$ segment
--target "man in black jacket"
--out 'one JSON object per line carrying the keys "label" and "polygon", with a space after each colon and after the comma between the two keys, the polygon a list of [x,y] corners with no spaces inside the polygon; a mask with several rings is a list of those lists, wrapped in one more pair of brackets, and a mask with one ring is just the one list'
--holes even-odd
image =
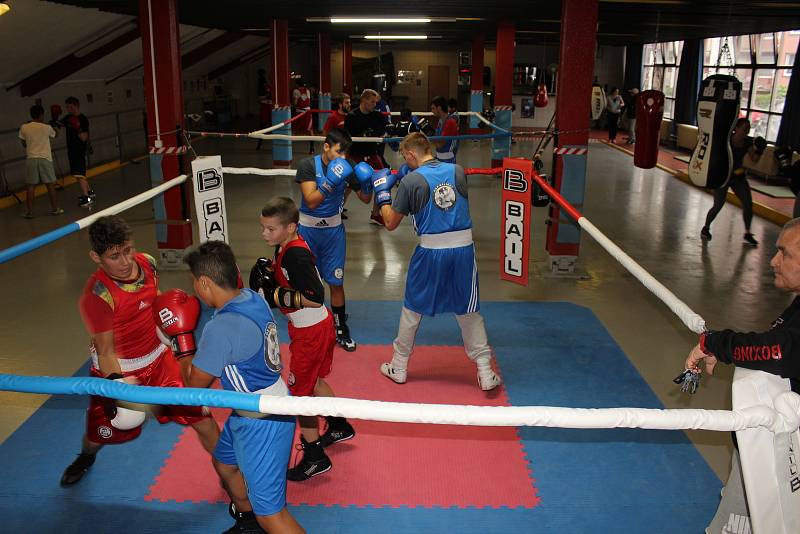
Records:
{"label": "man in black jacket", "polygon": [[[784,225],[777,242],[777,251],[770,263],[774,273],[774,284],[776,288],[795,294],[794,300],[778,317],[766,332],[736,332],[732,330],[712,330],[701,334],[699,342],[691,351],[685,362],[686,369],[692,369],[699,373],[702,363],[707,373],[712,374],[716,364],[720,362],[769,373],[789,379],[792,391],[800,394],[800,218],[795,218]],[[716,514],[706,532],[726,532],[735,530],[723,530],[734,523],[743,529],[737,532],[750,532],[750,520],[736,439],[734,434],[734,450],[730,475],[723,491],[723,496]]]}

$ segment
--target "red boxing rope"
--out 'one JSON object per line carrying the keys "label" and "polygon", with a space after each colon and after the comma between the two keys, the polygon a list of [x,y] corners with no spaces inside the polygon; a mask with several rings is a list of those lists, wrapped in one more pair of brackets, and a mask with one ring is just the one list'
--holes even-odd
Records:
{"label": "red boxing rope", "polygon": [[495,168],[465,168],[464,170],[466,175],[495,175],[500,174],[504,171],[502,167]]}
{"label": "red boxing rope", "polygon": [[537,183],[550,197],[552,199],[577,222],[580,219],[584,217],[579,211],[566,201],[562,195],[552,187],[534,171],[530,174]]}

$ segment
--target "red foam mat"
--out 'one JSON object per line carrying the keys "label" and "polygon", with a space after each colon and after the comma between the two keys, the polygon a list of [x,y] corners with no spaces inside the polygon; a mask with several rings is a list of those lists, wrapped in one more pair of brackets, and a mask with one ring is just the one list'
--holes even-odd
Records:
{"label": "red foam mat", "polygon": [[[353,420],[357,435],[353,440],[334,445],[327,450],[334,467],[329,472],[302,483],[289,482],[287,498],[290,504],[359,506],[534,507],[540,503],[516,429],[387,423]],[[419,346],[412,357],[408,384],[396,385],[378,372],[379,363],[391,359],[391,345],[362,345],[352,354],[337,349],[333,371],[328,381],[339,396],[345,397],[404,402],[498,406],[509,406],[504,389],[486,394],[477,387],[474,365],[466,357],[462,347],[442,346]],[[187,429],[182,435],[147,496],[146,500],[204,501],[227,501],[206,455],[192,431]],[[284,347],[283,354],[289,356],[288,347]]]}

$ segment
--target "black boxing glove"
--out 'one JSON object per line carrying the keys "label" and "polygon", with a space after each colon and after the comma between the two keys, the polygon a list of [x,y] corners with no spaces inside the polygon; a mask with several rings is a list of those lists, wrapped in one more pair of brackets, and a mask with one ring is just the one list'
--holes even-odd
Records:
{"label": "black boxing glove", "polygon": [[250,271],[249,282],[250,289],[256,292],[261,292],[265,298],[272,293],[280,286],[275,278],[273,265],[271,260],[264,257],[259,257]]}

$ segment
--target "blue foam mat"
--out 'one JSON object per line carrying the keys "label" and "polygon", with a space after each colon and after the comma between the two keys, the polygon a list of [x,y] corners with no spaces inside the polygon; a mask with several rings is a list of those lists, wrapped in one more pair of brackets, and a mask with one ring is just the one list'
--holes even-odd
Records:
{"label": "blue foam mat", "polygon": [[[721,482],[682,432],[631,430],[585,430],[522,428],[518,430],[542,504],[532,509],[297,506],[290,509],[308,532],[337,533],[385,532],[390,533],[446,531],[461,532],[701,532],[716,510]],[[82,397],[53,396],[0,447],[0,514],[5,532],[220,532],[232,524],[223,504],[145,502],[144,498],[183,429],[176,425],[147,424],[141,437],[129,444],[104,448],[86,479],[70,489],[58,486],[61,473],[77,452],[84,427],[86,399]],[[542,405],[584,407],[664,407],[589,309],[566,303],[511,303],[483,302],[482,311],[512,405]],[[364,344],[390,344],[396,332],[400,302],[349,302],[350,324],[357,341]],[[423,345],[461,345],[460,333],[452,315],[424,319],[416,340]],[[281,340],[287,340],[284,322],[281,318]],[[87,373],[85,365],[76,375]]]}

